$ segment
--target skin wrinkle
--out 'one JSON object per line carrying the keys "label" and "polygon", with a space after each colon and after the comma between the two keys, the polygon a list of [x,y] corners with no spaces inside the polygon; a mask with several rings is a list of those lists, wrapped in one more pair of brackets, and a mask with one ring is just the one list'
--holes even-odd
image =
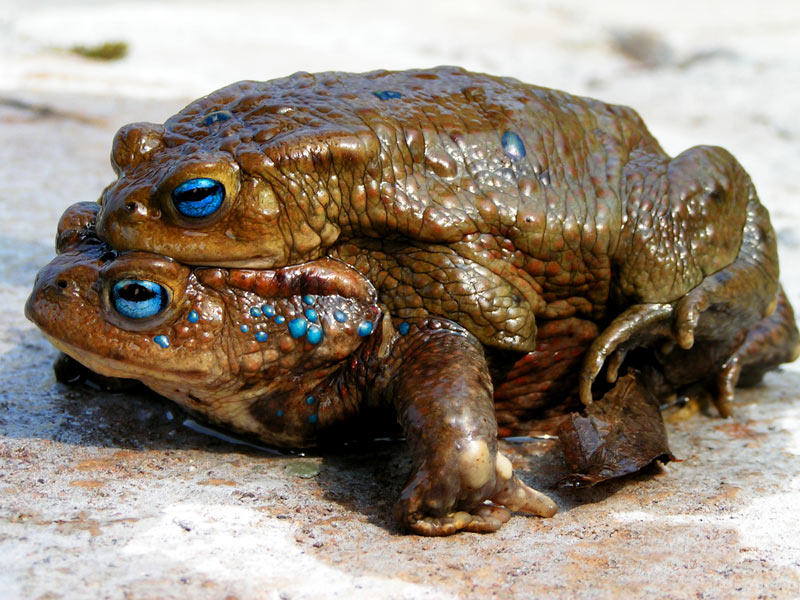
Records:
{"label": "skin wrinkle", "polygon": [[[631,194],[629,197],[635,198],[634,202],[628,201],[627,211],[629,216],[628,223],[634,231],[638,231],[640,228],[641,211],[638,210],[638,203],[640,198],[646,195],[650,198],[655,198],[656,203],[660,199],[665,197],[666,191],[662,194],[645,194],[646,188],[643,186],[647,184],[647,177],[641,182],[642,186],[638,195]],[[641,241],[641,246],[638,251],[632,245],[628,251],[626,262],[633,264],[639,264],[645,261],[641,260],[642,255],[648,248],[648,241],[655,238],[656,232],[653,228],[645,227],[646,234],[645,237],[631,237],[631,244]],[[658,179],[659,185],[662,185],[662,180]],[[650,271],[643,271],[649,275]]]}
{"label": "skin wrinkle", "polygon": [[[390,172],[394,173],[391,158],[391,152],[387,152],[387,144],[384,144],[385,140],[376,127],[369,123],[364,122],[378,141],[380,150],[378,157],[379,172],[379,176],[375,182],[377,191],[377,196],[379,200],[383,201],[383,184],[386,183],[392,184],[394,180],[394,174],[390,180],[386,179],[385,173]],[[382,212],[382,216],[383,222],[388,224],[390,216],[385,205],[375,207],[371,210]],[[368,210],[365,216],[369,221],[370,217],[370,211]],[[378,121],[377,126],[382,125]]]}
{"label": "skin wrinkle", "polygon": [[[468,149],[457,143],[455,143],[461,152],[466,175],[474,181],[478,181],[478,173],[473,167],[473,162],[467,159],[473,154]],[[471,97],[467,97],[467,101],[480,109],[487,120],[492,120],[489,112],[485,105],[473,94]],[[485,234],[489,232],[488,227],[484,227],[487,231],[481,231],[481,220],[475,218],[478,217],[477,211],[473,210],[471,219],[475,230]],[[461,122],[466,137],[473,133],[469,128],[468,124],[456,110],[455,115]],[[500,146],[500,134],[495,127],[494,132],[497,137],[498,146]],[[485,92],[481,89],[481,96]],[[469,210],[467,213],[470,216]]]}
{"label": "skin wrinkle", "polygon": [[[289,182],[285,189],[287,193],[284,197],[284,205],[288,205],[288,200],[292,198],[294,211],[305,217],[299,222],[286,223],[289,233],[294,241],[295,239],[294,232],[298,230],[298,223],[306,227],[311,228],[311,216],[309,212],[311,209],[310,202],[303,202],[296,192],[292,188],[293,183],[296,191],[302,191],[301,185],[294,181],[294,169],[290,168],[291,163],[282,161],[278,164],[284,164],[287,166],[286,171],[282,170],[283,175]],[[289,248],[297,248],[296,243],[292,243]],[[304,198],[308,199],[307,194]]]}
{"label": "skin wrinkle", "polygon": [[[495,122],[498,126],[500,121],[492,116],[494,111],[490,111],[474,94],[466,98],[480,109],[489,122]],[[456,142],[462,154],[464,164],[469,175],[475,179],[475,173],[471,168],[472,163],[466,159],[471,154],[465,151],[465,146]],[[518,220],[519,210],[519,186],[517,185],[517,194],[516,198],[517,204],[511,221],[515,224]],[[455,116],[460,119],[464,132],[464,136],[467,137],[471,134],[467,122],[463,119],[461,119],[459,113]],[[495,126],[495,135],[497,136],[498,146],[500,141],[500,128]],[[475,255],[474,253],[470,254],[461,252],[462,256],[468,258]],[[508,239],[508,235],[504,230],[500,232],[504,239]],[[480,230],[479,225],[473,221],[476,229]],[[488,261],[483,264],[490,264]],[[480,90],[483,96],[483,90]],[[509,196],[507,200],[512,199]]]}
{"label": "skin wrinkle", "polygon": [[[681,224],[673,218],[673,213],[669,212],[666,216],[672,226],[671,228],[674,233],[670,241],[675,252],[673,256],[679,256],[678,250],[675,246],[675,240],[679,240],[686,235]],[[674,263],[673,275],[671,288],[674,289],[677,287],[680,280],[685,279],[685,274],[687,270],[687,265],[681,260],[675,260]]]}
{"label": "skin wrinkle", "polygon": [[[686,227],[687,223],[685,221],[679,225],[679,235],[676,239],[682,241],[685,249],[683,253],[669,253],[667,260],[671,262],[674,268],[674,272],[673,283],[670,289],[677,289],[677,285],[678,281],[677,277],[679,270],[684,281],[688,280],[691,272],[697,269],[694,259],[694,255],[690,250],[691,246],[690,237],[690,233]],[[663,203],[669,203],[669,186],[664,182],[662,195],[658,198],[663,198]],[[664,214],[665,218],[671,218],[671,213],[665,209]],[[677,251],[673,240],[673,249]],[[664,227],[664,231],[668,230]]]}

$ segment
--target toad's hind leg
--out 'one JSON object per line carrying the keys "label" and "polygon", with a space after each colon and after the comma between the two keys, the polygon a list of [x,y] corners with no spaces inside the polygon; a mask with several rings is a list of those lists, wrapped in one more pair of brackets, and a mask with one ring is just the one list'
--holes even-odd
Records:
{"label": "toad's hind leg", "polygon": [[477,340],[462,328],[447,320],[428,318],[406,323],[401,330],[406,332],[394,345],[389,361],[391,374],[386,390],[393,401],[408,441],[412,457],[412,472],[394,508],[394,514],[401,524],[417,533],[425,535],[448,535],[458,531],[487,532],[496,530],[509,519],[511,510],[526,512],[545,517],[553,515],[558,508],[552,500],[522,483],[514,474],[510,461],[497,451],[497,426],[494,414],[492,386],[482,349]]}

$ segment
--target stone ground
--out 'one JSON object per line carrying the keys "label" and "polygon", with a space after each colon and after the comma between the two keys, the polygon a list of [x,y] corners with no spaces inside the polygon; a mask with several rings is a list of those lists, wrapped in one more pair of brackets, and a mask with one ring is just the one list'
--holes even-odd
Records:
{"label": "stone ground", "polygon": [[[668,426],[676,463],[590,492],[563,492],[553,486],[566,469],[552,441],[505,445],[524,480],[552,494],[561,511],[549,520],[516,516],[497,534],[428,539],[402,535],[387,517],[409,463],[400,443],[347,447],[334,456],[279,455],[207,435],[176,407],[152,397],[108,394],[57,385],[49,367],[56,353],[22,314],[22,307],[38,268],[50,259],[57,216],[72,202],[95,199],[113,176],[107,158],[114,130],[134,120],[160,121],[197,96],[240,78],[267,79],[299,70],[363,70],[456,64],[635,106],[671,154],[698,143],[717,143],[730,149],[750,171],[779,234],[785,286],[795,306],[800,307],[800,207],[796,174],[800,163],[800,43],[800,8],[794,0],[753,3],[675,1],[657,6],[613,0],[599,3],[499,0],[490,11],[482,1],[381,3],[337,2],[207,2],[0,1],[0,305],[0,500],[0,595],[4,598],[371,598],[598,598],[622,596],[664,598],[792,598],[800,596],[800,392],[800,371],[796,365],[769,376],[763,386],[739,393],[732,420],[704,413]],[[122,60],[101,62],[75,55],[68,48],[118,40],[130,49]]]}

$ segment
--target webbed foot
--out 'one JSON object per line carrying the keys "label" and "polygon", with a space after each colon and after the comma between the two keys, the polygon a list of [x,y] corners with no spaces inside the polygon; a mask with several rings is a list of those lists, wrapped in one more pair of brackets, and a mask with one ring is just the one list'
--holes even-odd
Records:
{"label": "webbed foot", "polygon": [[494,452],[495,460],[491,459],[491,452],[484,441],[473,441],[460,451],[460,457],[453,457],[439,468],[434,470],[427,464],[417,471],[403,491],[394,508],[395,518],[406,527],[418,534],[433,536],[449,535],[461,531],[484,533],[495,531],[510,519],[511,511],[523,512],[543,517],[553,516],[557,511],[557,506],[550,498],[526,485],[514,475],[510,460],[498,452]]}

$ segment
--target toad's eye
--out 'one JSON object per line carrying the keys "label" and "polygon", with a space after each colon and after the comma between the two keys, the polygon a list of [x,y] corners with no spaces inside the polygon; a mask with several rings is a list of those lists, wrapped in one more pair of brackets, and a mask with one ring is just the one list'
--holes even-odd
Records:
{"label": "toad's eye", "polygon": [[225,189],[221,182],[208,178],[192,178],[178,185],[172,192],[172,201],[178,212],[187,217],[194,218],[202,218],[213,214],[218,211],[225,197]]}
{"label": "toad's eye", "polygon": [[168,295],[166,289],[159,284],[151,281],[143,280],[123,279],[115,283],[111,291],[111,302],[115,310],[125,317],[132,319],[142,319],[154,316],[163,310],[168,301]]}

